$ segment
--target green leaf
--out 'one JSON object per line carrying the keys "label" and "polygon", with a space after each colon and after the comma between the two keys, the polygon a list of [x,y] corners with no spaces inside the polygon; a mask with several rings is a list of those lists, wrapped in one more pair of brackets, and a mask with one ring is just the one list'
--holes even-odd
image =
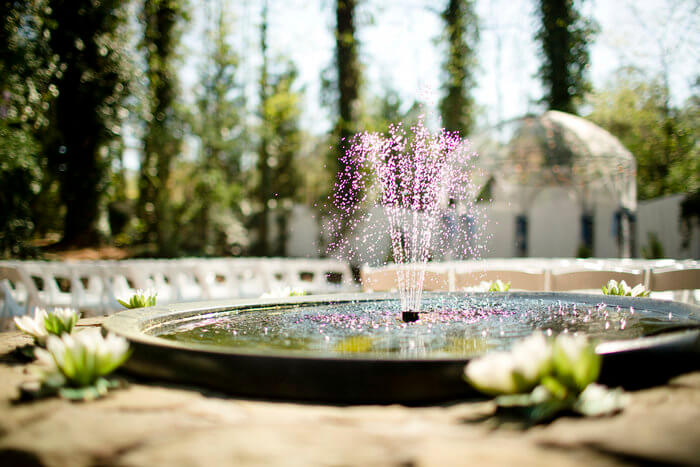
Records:
{"label": "green leaf", "polygon": [[571,359],[563,349],[556,342],[553,351],[553,359],[554,377],[561,383],[576,393],[578,393],[584,389],[591,383],[595,382],[599,375],[602,362],[601,357],[595,353],[595,349],[593,345],[582,346],[575,357],[575,359]]}
{"label": "green leaf", "polygon": [[567,398],[570,392],[566,385],[563,384],[555,378],[551,376],[546,376],[542,378],[541,383],[549,392],[553,397],[559,400],[563,400]]}
{"label": "green leaf", "polygon": [[35,357],[34,352],[35,346],[31,344],[28,344],[21,347],[15,348],[15,355],[20,358],[26,361],[34,361]]}
{"label": "green leaf", "polygon": [[62,387],[58,390],[58,394],[63,398],[74,401],[88,401],[100,398],[106,395],[110,390],[127,387],[126,383],[118,379],[98,378],[92,385],[81,387]]}
{"label": "green leaf", "polygon": [[557,414],[563,411],[571,410],[574,403],[575,399],[569,398],[562,400],[551,398],[542,400],[540,397],[534,397],[534,390],[532,393],[500,396],[495,399],[498,408],[497,415],[519,418],[530,424],[537,424],[552,420]]}

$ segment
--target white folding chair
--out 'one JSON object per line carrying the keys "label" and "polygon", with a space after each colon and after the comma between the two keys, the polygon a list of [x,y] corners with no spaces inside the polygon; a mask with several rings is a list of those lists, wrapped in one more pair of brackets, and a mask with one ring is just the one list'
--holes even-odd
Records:
{"label": "white folding chair", "polygon": [[[649,273],[648,287],[652,292],[652,297],[659,298],[670,298],[674,300],[690,303],[696,303],[700,302],[700,274],[700,267],[695,266],[685,267],[678,265],[683,269],[675,268],[652,269]],[[670,295],[666,294],[662,295],[666,291],[672,291]]]}
{"label": "white folding chair", "polygon": [[[360,272],[362,291],[370,292],[396,291],[399,287],[400,274],[404,274],[407,279],[411,276],[420,274],[420,270],[421,266],[407,265],[390,265],[390,266],[379,268],[372,268],[368,266],[363,266]],[[451,287],[450,273],[448,269],[431,265],[426,267],[423,273],[423,291],[449,291]]]}
{"label": "white folding chair", "polygon": [[461,291],[474,287],[480,286],[482,282],[491,282],[499,280],[505,283],[510,283],[510,290],[541,291],[545,291],[547,287],[547,274],[543,271],[529,271],[498,269],[486,269],[488,270],[455,271],[454,276],[454,284],[455,290]]}
{"label": "white folding chair", "polygon": [[587,270],[569,271],[560,273],[554,272],[551,274],[550,281],[552,291],[594,291],[597,293],[602,293],[602,287],[612,280],[619,282],[624,280],[631,288],[639,284],[644,284],[644,271],[640,270],[622,270],[606,269],[604,270]]}

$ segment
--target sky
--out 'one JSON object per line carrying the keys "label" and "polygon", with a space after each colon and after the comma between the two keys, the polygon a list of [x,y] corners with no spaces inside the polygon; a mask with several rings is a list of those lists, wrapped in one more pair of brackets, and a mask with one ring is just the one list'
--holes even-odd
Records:
{"label": "sky", "polygon": [[[681,104],[691,93],[691,85],[700,73],[700,0],[587,0],[581,4],[583,13],[594,18],[600,26],[600,32],[591,48],[590,77],[595,88],[603,88],[620,66],[637,65],[651,76],[667,68],[673,104]],[[358,10],[357,29],[365,79],[370,93],[381,94],[389,87],[398,92],[407,108],[415,100],[439,93],[443,45],[438,40],[442,27],[439,13],[444,7],[445,0],[363,0]],[[477,88],[472,92],[481,111],[480,126],[487,126],[542,109],[537,100],[542,96],[542,87],[536,75],[539,64],[537,45],[533,38],[537,25],[534,13],[535,0],[476,0],[481,29],[478,53]],[[269,0],[269,45],[272,56],[291,59],[299,69],[299,84],[305,92],[302,126],[308,132],[319,135],[328,131],[332,123],[328,110],[320,104],[320,77],[324,70],[332,66],[335,42],[333,35],[335,0]],[[241,56],[241,75],[246,83],[249,102],[255,104],[260,61],[259,29],[262,0],[244,0],[237,2],[226,2],[233,10],[233,43]],[[204,25],[206,0],[192,0],[193,19],[183,39],[185,60],[180,73],[185,100],[190,99],[197,80],[197,67],[202,55],[202,30]],[[132,149],[127,157],[127,166],[138,166],[138,156],[131,143]]]}

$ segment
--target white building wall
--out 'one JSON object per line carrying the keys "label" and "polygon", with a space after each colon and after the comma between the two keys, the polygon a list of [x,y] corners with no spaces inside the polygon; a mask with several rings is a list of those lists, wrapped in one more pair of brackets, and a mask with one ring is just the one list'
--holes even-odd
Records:
{"label": "white building wall", "polygon": [[515,256],[515,220],[516,214],[514,210],[506,208],[492,207],[485,209],[485,215],[487,219],[487,227],[485,230],[485,237],[486,247],[483,253],[483,257],[500,258],[506,258]]}
{"label": "white building wall", "polygon": [[319,240],[320,226],[319,220],[317,219],[315,211],[309,207],[304,205],[295,205],[292,210],[289,222],[289,236],[287,242],[287,255],[294,257],[302,257],[315,258],[320,256]]}
{"label": "white building wall", "polygon": [[534,201],[528,217],[528,256],[535,257],[575,257],[580,242],[581,226],[581,208],[571,192],[562,188],[554,187],[542,190],[537,196]]}
{"label": "white building wall", "polygon": [[617,237],[613,230],[614,216],[618,206],[612,205],[607,205],[603,204],[595,207],[594,212],[594,256],[602,258],[614,258],[619,256],[619,252],[617,242]]}
{"label": "white building wall", "polygon": [[655,233],[663,246],[664,256],[668,258],[700,258],[700,226],[695,222],[692,231],[691,239],[687,248],[682,248],[681,223],[681,211],[680,204],[684,198],[683,194],[667,196],[645,201],[640,201],[638,205],[637,222],[637,245],[638,253],[641,254],[642,248],[649,244],[649,233]]}
{"label": "white building wall", "polygon": [[[528,222],[529,232],[528,237],[529,257],[574,257],[580,242],[581,228],[580,224],[581,208],[565,189],[558,188],[546,189],[537,196],[530,211]],[[669,258],[700,258],[700,226],[695,219],[688,248],[683,249],[680,228],[680,205],[684,195],[674,195],[638,203],[636,232],[637,256],[641,255],[642,247],[648,245],[648,232],[656,233],[663,246],[665,256]],[[512,206],[495,204],[484,208],[487,225],[484,238],[480,240],[488,245],[481,256],[485,258],[507,258],[515,256],[515,220],[518,211]],[[288,255],[298,257],[317,257],[321,254],[319,243],[320,222],[312,208],[296,205],[290,220],[290,235],[287,246]],[[365,261],[375,263],[388,255],[390,244],[387,221],[377,208],[372,219],[362,227],[365,231],[360,241],[365,242],[365,247],[360,246],[360,258],[353,262],[360,264]],[[616,238],[613,231],[613,220],[616,206],[601,204],[594,208],[594,257],[613,258],[619,256]]]}

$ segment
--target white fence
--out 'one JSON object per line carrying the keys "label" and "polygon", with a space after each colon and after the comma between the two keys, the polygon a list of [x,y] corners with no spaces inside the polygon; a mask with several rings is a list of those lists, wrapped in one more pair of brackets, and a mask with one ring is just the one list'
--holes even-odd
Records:
{"label": "white fence", "polygon": [[315,294],[357,290],[349,265],[335,260],[314,259],[262,258],[219,258],[209,259],[188,258],[171,260],[82,261],[70,262],[26,261],[0,261],[0,325],[10,317],[24,314],[35,307],[73,307],[89,315],[107,314],[123,308],[116,299],[127,300],[138,289],[153,289],[158,293],[158,304],[190,301],[257,297],[286,287],[303,289],[308,293]]}
{"label": "white fence", "polygon": [[[356,291],[360,288],[353,280],[349,265],[337,260],[273,258],[188,258],[171,260],[84,261],[70,262],[22,261],[0,261],[0,329],[14,316],[23,315],[36,306],[48,307],[69,306],[80,309],[86,316],[108,314],[122,308],[116,299],[127,299],[138,289],[154,289],[158,294],[158,304],[202,300],[252,298],[283,288],[302,288],[312,294]],[[481,281],[499,279],[510,282],[513,289],[551,291],[575,290],[600,293],[600,287],[610,279],[625,280],[632,286],[640,282],[652,290],[652,297],[700,304],[700,260],[589,259],[551,258],[516,258],[428,263],[425,290],[461,291],[479,285]],[[362,287],[365,291],[396,290],[396,267],[371,268],[366,266],[361,271],[363,279]]]}
{"label": "white fence", "polygon": [[[624,280],[631,286],[642,284],[652,292],[651,297],[700,304],[700,260],[669,260],[611,259],[522,258],[517,259],[492,259],[477,261],[467,261],[428,263],[425,275],[424,290],[437,291],[463,291],[478,287],[482,281],[494,281],[498,279],[511,283],[512,290],[547,291],[577,291],[589,293],[602,293],[601,287],[612,279],[619,281]],[[390,265],[376,268],[364,265],[361,271],[362,287],[364,291],[391,291],[398,289],[398,270],[404,266]]]}

